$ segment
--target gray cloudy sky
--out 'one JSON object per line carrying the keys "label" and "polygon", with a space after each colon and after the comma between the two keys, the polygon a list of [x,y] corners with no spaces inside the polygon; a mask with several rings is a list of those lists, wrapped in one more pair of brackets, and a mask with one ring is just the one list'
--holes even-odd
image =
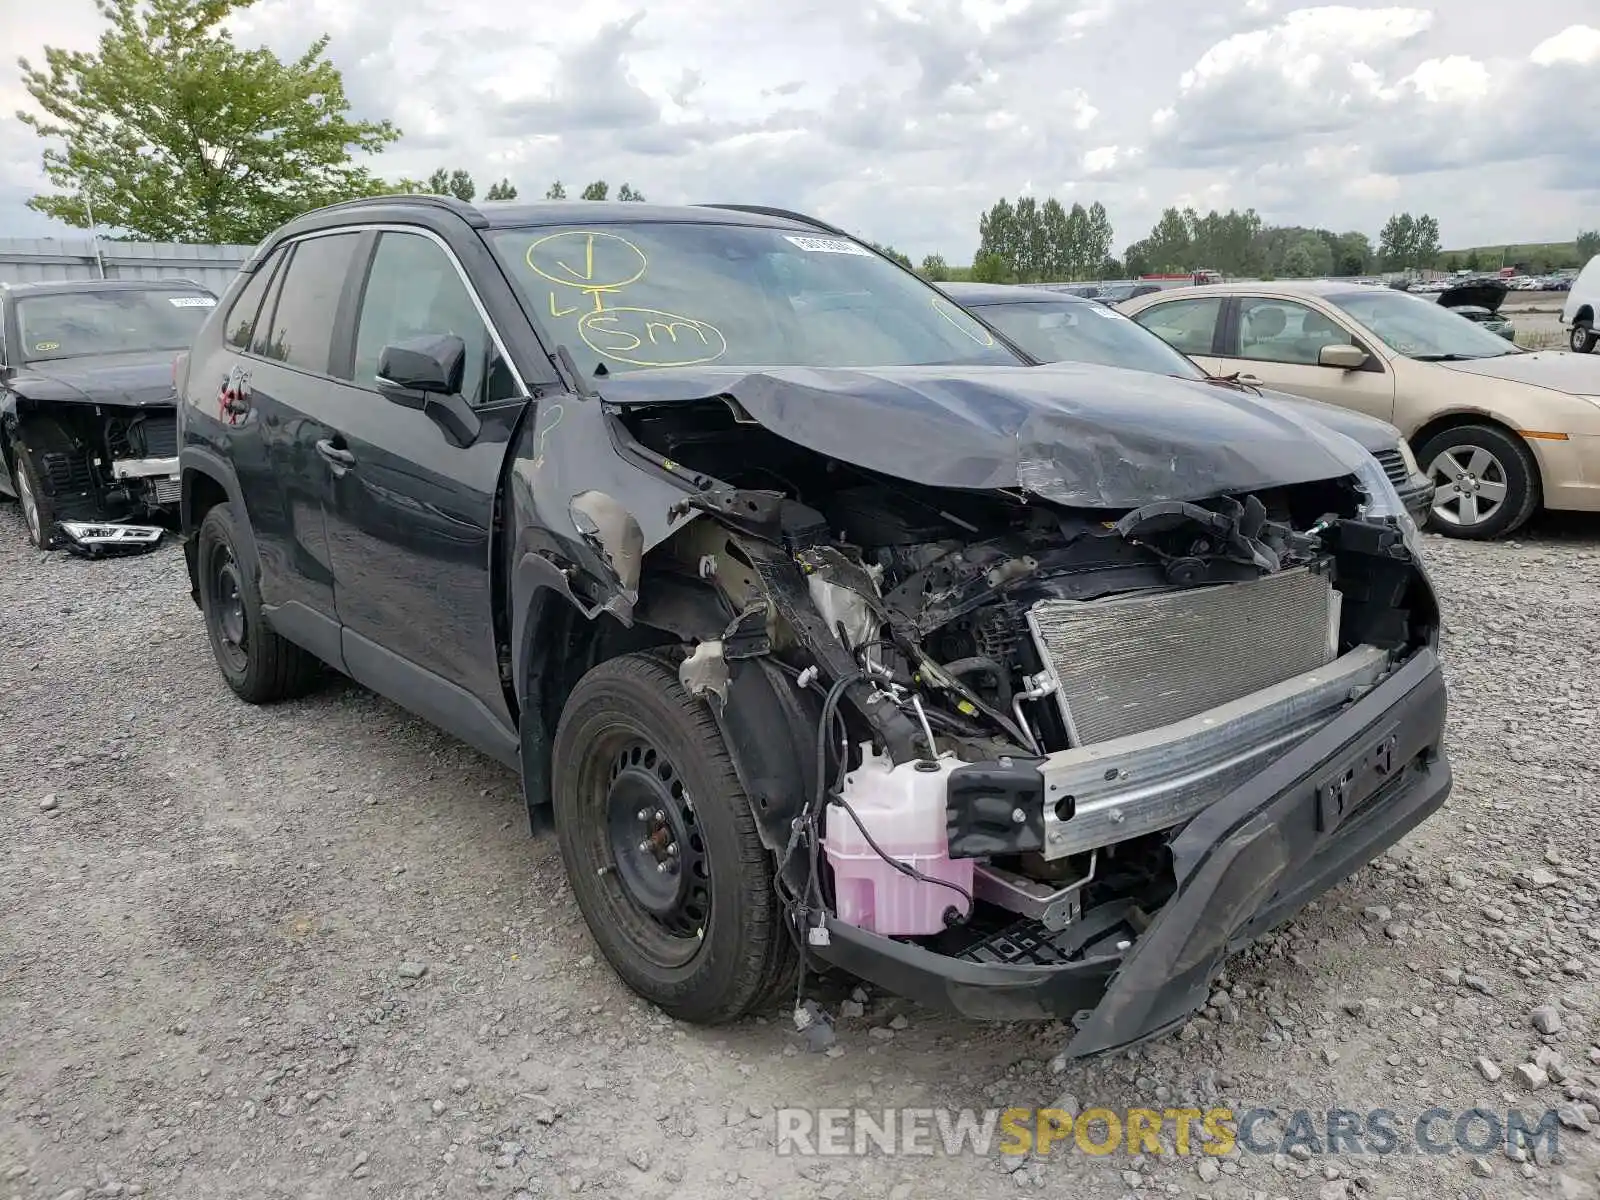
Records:
{"label": "gray cloudy sky", "polygon": [[[677,0],[532,5],[520,0],[262,0],[234,21],[239,40],[293,55],[324,30],[358,115],[393,118],[406,135],[374,165],[384,176],[423,175],[439,164],[469,168],[481,184],[505,174],[529,197],[552,181],[627,180],[657,201],[735,201],[801,208],[911,253],[968,261],[976,246],[976,215],[1002,193],[1106,203],[1120,248],[1145,234],[1164,205],[1253,206],[1269,221],[1373,232],[1398,209],[1435,213],[1447,245],[1568,238],[1600,223],[1600,16],[1569,0],[1456,0],[1430,7],[1365,2],[1307,7],[1283,0]],[[40,184],[36,138],[9,115],[27,100],[9,60],[0,81],[0,236],[66,233],[23,206]],[[0,45],[37,59],[44,44],[91,48],[99,28],[92,0],[0,0]]]}

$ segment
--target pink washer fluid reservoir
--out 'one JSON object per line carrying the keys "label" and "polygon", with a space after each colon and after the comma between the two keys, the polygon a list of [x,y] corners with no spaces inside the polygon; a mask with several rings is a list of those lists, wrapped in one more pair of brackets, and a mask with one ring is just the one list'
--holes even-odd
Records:
{"label": "pink washer fluid reservoir", "polygon": [[[890,758],[873,754],[870,744],[862,745],[862,766],[846,775],[842,795],[883,853],[931,878],[956,885],[971,895],[975,860],[949,858],[946,825],[946,788],[951,772],[963,764],[950,753],[933,762],[894,764]],[[843,805],[834,800],[827,805],[822,845],[834,873],[837,914],[842,921],[885,936],[931,935],[946,929],[944,914],[951,908],[966,916],[970,904],[955,888],[912,878],[896,870],[877,853]]]}

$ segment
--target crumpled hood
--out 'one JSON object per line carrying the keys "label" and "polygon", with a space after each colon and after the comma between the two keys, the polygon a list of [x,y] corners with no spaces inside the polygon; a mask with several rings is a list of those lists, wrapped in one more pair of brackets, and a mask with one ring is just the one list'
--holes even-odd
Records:
{"label": "crumpled hood", "polygon": [[1327,403],[1272,390],[1264,390],[1262,394],[1280,408],[1288,408],[1306,419],[1318,422],[1354,440],[1371,453],[1394,450],[1402,437],[1397,427],[1376,417]]}
{"label": "crumpled hood", "polygon": [[1522,383],[1576,395],[1600,395],[1600,357],[1563,351],[1535,351],[1461,361],[1444,362],[1436,364],[1454,371]]}
{"label": "crumpled hood", "polygon": [[173,354],[169,351],[107,355],[97,355],[29,363],[10,380],[10,386],[20,397],[39,402],[81,402],[127,407],[171,406],[175,403],[172,373]]}
{"label": "crumpled hood", "polygon": [[1437,295],[1437,303],[1448,308],[1472,307],[1481,308],[1492,313],[1497,312],[1505,300],[1509,290],[1506,284],[1500,281],[1478,279],[1452,286]]}
{"label": "crumpled hood", "polygon": [[1161,500],[1189,500],[1356,474],[1370,456],[1356,441],[1271,400],[1218,385],[1116,368],[1064,363],[1039,366],[736,369],[674,368],[610,377],[595,383],[605,402],[626,406],[729,397],[767,430],[814,451],[886,475],[944,488],[1024,490],[1072,507],[1121,509]]}

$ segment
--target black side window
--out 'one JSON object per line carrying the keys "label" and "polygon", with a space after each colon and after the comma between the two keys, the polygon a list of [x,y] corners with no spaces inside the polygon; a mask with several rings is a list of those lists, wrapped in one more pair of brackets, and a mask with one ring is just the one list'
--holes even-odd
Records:
{"label": "black side window", "polygon": [[416,337],[445,334],[460,336],[466,345],[466,361],[460,393],[472,405],[506,399],[516,395],[516,384],[498,352],[463,280],[450,257],[433,240],[418,234],[384,232],[380,237],[366,286],[357,327],[353,382],[360,386],[374,388],[378,359],[383,346]]}
{"label": "black side window", "polygon": [[304,239],[297,243],[271,312],[270,331],[263,342],[259,332],[253,348],[263,355],[315,373],[328,373],[335,320],[353,259],[362,237],[359,231]]}
{"label": "black side window", "polygon": [[241,350],[248,349],[260,312],[262,300],[273,276],[284,256],[284,252],[279,250],[258,266],[229,311],[225,326],[227,344]]}

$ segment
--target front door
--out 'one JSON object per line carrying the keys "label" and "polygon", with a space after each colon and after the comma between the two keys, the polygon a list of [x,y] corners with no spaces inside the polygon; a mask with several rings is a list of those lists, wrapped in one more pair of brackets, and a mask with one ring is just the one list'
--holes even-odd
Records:
{"label": "front door", "polygon": [[[1394,377],[1373,349],[1335,318],[1312,306],[1285,298],[1242,295],[1223,333],[1220,373],[1254,377],[1262,386],[1355,410],[1388,421],[1393,421]],[[1367,366],[1356,369],[1321,366],[1318,360],[1322,347],[1333,344],[1357,345],[1368,352]]]}
{"label": "front door", "polygon": [[[510,441],[527,402],[498,349],[456,260],[439,241],[421,232],[383,231],[378,238],[356,313],[347,376],[327,414],[336,431],[323,449],[332,483],[327,519],[345,661],[353,677],[500,758],[514,745],[513,723],[500,670],[494,628],[495,503]],[[383,346],[430,334],[460,336],[469,348],[461,392],[483,424],[477,437],[465,446],[426,411],[387,399],[376,387],[378,357]]]}

